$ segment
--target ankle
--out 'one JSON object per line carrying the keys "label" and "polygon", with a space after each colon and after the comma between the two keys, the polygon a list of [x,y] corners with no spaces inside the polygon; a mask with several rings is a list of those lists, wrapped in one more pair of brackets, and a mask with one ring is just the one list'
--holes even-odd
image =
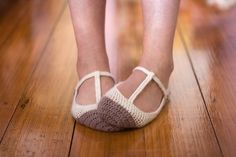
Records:
{"label": "ankle", "polygon": [[174,69],[174,63],[172,58],[168,58],[170,59],[157,59],[154,61],[150,61],[154,59],[142,59],[139,65],[144,67],[151,71],[154,71],[152,72],[157,73],[163,70],[164,70],[168,73],[172,73],[172,72]]}
{"label": "ankle", "polygon": [[144,67],[151,71],[152,71],[156,74],[166,87],[168,86],[169,78],[174,69],[174,65],[172,56],[167,58],[163,58],[155,59],[155,61],[152,60],[154,59],[142,59],[139,65]]}
{"label": "ankle", "polygon": [[110,69],[108,63],[104,62],[99,62],[101,61],[95,62],[97,61],[91,62],[85,62],[81,61],[81,63],[78,59],[77,66],[77,72],[79,77],[81,77],[85,76],[85,75],[95,71],[105,71],[110,72]]}

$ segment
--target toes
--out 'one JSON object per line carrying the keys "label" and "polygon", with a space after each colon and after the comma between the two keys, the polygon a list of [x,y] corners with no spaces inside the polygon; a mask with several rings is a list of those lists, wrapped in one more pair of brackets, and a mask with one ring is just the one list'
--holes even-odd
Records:
{"label": "toes", "polygon": [[97,111],[98,110],[94,110],[87,112],[77,119],[79,122],[80,123],[90,128],[97,130],[111,132],[124,130],[121,128],[116,126],[110,125],[112,124],[107,123],[101,119]]}
{"label": "toes", "polygon": [[135,128],[136,126],[134,119],[132,117],[129,112],[117,103],[112,100],[111,99],[107,97],[103,97],[98,105],[98,112],[102,119],[106,122],[114,126],[122,128]]}

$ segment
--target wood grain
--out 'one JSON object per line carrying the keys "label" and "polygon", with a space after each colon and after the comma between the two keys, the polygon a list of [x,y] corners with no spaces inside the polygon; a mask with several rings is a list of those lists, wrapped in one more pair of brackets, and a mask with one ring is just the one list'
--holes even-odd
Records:
{"label": "wood grain", "polygon": [[74,121],[70,114],[70,108],[73,88],[75,83],[76,75],[75,69],[76,49],[72,26],[69,16],[68,7],[58,24],[38,65],[31,78],[22,98],[24,103],[20,103],[17,107],[16,111],[8,128],[0,146],[0,156],[61,156],[63,157],[68,155],[74,126]]}
{"label": "wood grain", "polygon": [[213,128],[210,122],[207,111],[206,112],[205,107],[192,70],[181,40],[179,34],[176,34],[174,51],[174,55],[175,69],[170,80],[171,100],[158,118],[149,126],[145,128],[145,140],[146,146],[147,156],[193,156],[221,156],[221,152],[216,139]]}
{"label": "wood grain", "polygon": [[0,4],[0,32],[1,36],[0,41],[0,46],[6,41],[9,35],[13,32],[16,27],[18,22],[25,17],[29,15],[26,15],[26,11],[29,10],[30,6],[32,1],[22,0],[8,0],[6,1],[1,1]]}
{"label": "wood grain", "polygon": [[[235,29],[236,25],[236,8],[232,8],[231,10],[216,12],[208,9],[207,6],[192,2],[187,2],[183,1],[183,6],[186,10],[180,16],[182,20],[181,25],[182,34],[186,48],[189,52],[190,58],[194,67],[199,84],[212,122],[220,145],[224,156],[231,157],[235,156],[236,152],[235,146],[236,144],[236,115],[236,100],[235,96],[236,90],[236,86],[235,82],[236,78],[236,66],[235,62],[236,56],[235,49],[236,33]],[[190,4],[192,7],[191,11],[189,8]]]}
{"label": "wood grain", "polygon": [[32,73],[40,58],[44,48],[53,30],[54,26],[58,19],[65,5],[65,0],[39,1],[41,2],[32,0],[24,5],[29,5],[27,10],[26,15],[18,24],[12,35],[8,37],[8,39],[0,48],[1,55],[0,56],[0,89],[1,87],[0,96],[0,141],[2,138],[5,130],[11,118],[18,103],[24,103],[24,99],[20,99],[26,85]]}

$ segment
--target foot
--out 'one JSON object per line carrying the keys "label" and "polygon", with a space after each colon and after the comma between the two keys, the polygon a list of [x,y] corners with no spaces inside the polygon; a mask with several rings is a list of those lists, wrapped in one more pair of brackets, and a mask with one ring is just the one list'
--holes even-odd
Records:
{"label": "foot", "polygon": [[[158,66],[150,66],[147,64],[140,64],[140,66],[136,68],[129,78],[120,84],[115,88],[113,88],[108,92],[104,96],[99,103],[97,109],[101,119],[107,123],[114,126],[121,128],[139,128],[145,126],[158,116],[163,107],[166,103],[168,94],[167,88],[170,75],[172,71],[172,64],[164,64],[163,60],[159,61],[163,63]],[[140,110],[136,109],[139,108]]]}
{"label": "foot", "polygon": [[[91,78],[87,80],[82,84],[78,90],[78,93],[76,97],[76,102],[81,105],[91,104],[95,104],[96,103],[95,88],[95,81],[93,76],[92,78]],[[102,95],[104,94],[110,89],[114,86],[114,82],[112,78],[104,76],[101,76],[101,83]]]}
{"label": "foot", "polygon": [[[150,82],[138,96],[134,101],[134,105],[144,112],[152,112],[156,110],[159,106],[161,102],[163,95],[162,91],[161,90],[157,84],[153,81]],[[159,65],[153,66],[150,65],[149,62],[144,62],[146,61],[141,62],[140,66],[142,66],[155,73],[159,78],[166,88],[168,86],[169,78],[172,72],[173,68],[173,61],[165,62],[162,61],[164,60],[159,60]],[[145,79],[146,75],[143,73],[139,71],[134,71],[128,78],[128,79],[123,82],[117,87],[122,94],[128,99],[131,95],[144,79]]]}
{"label": "foot", "polygon": [[[110,73],[106,72],[102,71],[104,72],[100,72],[100,76],[99,73],[90,73],[82,78],[81,83],[80,81],[77,87],[78,89],[77,94],[74,102],[73,100],[71,112],[73,117],[81,124],[93,129],[103,131],[110,131],[108,132],[119,131],[123,129],[124,128],[117,127],[109,124],[102,120],[99,115],[97,111],[97,104],[100,99],[101,96],[113,86],[114,82]],[[96,83],[96,88],[95,85],[95,81],[99,81],[97,82]],[[95,88],[99,90],[95,91]],[[98,76],[100,80],[97,78]],[[94,70],[97,71],[99,70]]]}

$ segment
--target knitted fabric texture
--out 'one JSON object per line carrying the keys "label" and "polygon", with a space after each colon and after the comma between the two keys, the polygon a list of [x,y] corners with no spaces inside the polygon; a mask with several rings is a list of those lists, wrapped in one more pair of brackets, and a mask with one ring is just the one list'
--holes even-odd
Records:
{"label": "knitted fabric texture", "polygon": [[119,131],[123,130],[123,129],[112,125],[102,120],[97,111],[98,110],[93,110],[85,113],[76,120],[81,124],[93,129],[101,131],[112,132]]}
{"label": "knitted fabric texture", "polygon": [[[152,121],[160,112],[165,104],[167,100],[168,94],[169,93],[161,82],[155,75],[155,74],[142,67],[137,67],[133,70],[139,70],[145,73],[147,76],[144,81],[143,81],[129,98],[126,98],[117,88],[118,85],[115,86],[105,94],[98,105],[98,110],[99,114],[103,120],[112,125],[122,128],[137,128],[142,127],[146,125]],[[144,112],[142,111],[137,107],[133,103],[136,98],[142,91],[148,83],[153,80],[154,80],[160,88],[163,93],[163,97],[160,105],[156,111],[152,112]]]}
{"label": "knitted fabric texture", "polygon": [[115,126],[122,128],[135,128],[136,126],[136,124],[133,118],[129,112],[117,103],[111,99],[107,97],[103,97],[100,102],[99,108],[98,111],[99,115],[101,116],[103,120],[109,124],[113,124]]}
{"label": "knitted fabric texture", "polygon": [[[96,71],[94,72],[89,74],[83,77],[78,83],[75,89],[74,96],[72,104],[71,112],[72,116],[76,119],[77,122],[90,128],[102,131],[118,131],[122,130],[122,129],[107,123],[100,118],[100,116],[98,116],[97,110],[98,102],[100,101],[101,97],[101,83],[100,78],[101,76],[105,76],[113,78],[111,74],[107,72],[104,72]],[[92,77],[94,77],[96,98],[96,103],[94,104],[86,104],[82,105],[77,103],[76,101],[76,97],[78,93],[78,89],[79,89],[83,82]]]}

